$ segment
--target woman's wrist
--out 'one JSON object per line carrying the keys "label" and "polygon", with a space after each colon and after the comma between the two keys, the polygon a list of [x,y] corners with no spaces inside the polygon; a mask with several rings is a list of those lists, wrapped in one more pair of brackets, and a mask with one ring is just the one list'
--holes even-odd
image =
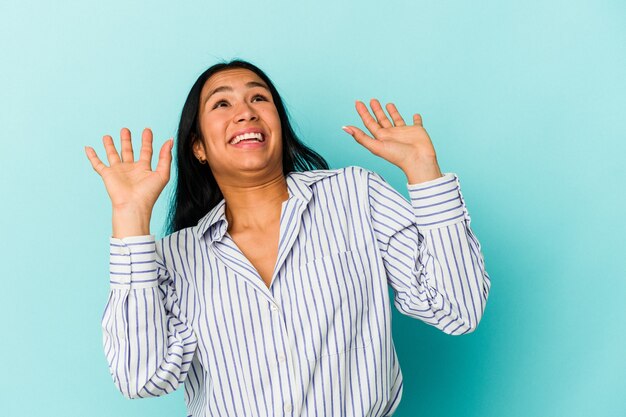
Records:
{"label": "woman's wrist", "polygon": [[417,184],[433,180],[442,177],[443,175],[440,169],[436,160],[432,160],[430,161],[416,162],[409,167],[406,167],[402,169],[405,174],[407,178],[408,184]]}
{"label": "woman's wrist", "polygon": [[151,212],[147,212],[144,210],[130,208],[126,208],[122,210],[118,209],[113,210],[112,219],[112,237],[117,238],[122,238],[131,236],[150,235],[150,226]]}

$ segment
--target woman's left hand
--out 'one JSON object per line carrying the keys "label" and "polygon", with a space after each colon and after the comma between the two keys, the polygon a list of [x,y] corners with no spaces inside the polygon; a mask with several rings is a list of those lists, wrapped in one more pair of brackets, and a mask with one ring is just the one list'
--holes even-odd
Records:
{"label": "woman's left hand", "polygon": [[364,124],[374,137],[374,139],[355,126],[344,126],[343,129],[352,136],[360,144],[374,154],[401,168],[407,177],[409,184],[415,184],[435,179],[442,176],[437,161],[434,147],[427,132],[423,127],[421,117],[418,113],[413,116],[413,126],[407,126],[393,103],[387,103],[386,108],[392,121],[389,120],[380,103],[377,99],[371,99],[370,105],[376,118],[371,115],[365,104],[360,101],[356,101],[356,109]]}

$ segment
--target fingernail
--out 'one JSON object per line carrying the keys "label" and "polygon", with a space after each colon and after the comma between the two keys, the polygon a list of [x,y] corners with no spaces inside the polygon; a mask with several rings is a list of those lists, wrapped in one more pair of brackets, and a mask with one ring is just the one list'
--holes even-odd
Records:
{"label": "fingernail", "polygon": [[353,131],[349,128],[346,126],[342,126],[342,129],[347,133],[351,135],[353,135]]}

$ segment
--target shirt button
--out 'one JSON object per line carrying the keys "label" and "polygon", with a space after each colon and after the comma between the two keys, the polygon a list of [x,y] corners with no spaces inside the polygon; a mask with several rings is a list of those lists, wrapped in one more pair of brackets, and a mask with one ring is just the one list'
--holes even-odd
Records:
{"label": "shirt button", "polygon": [[281,354],[278,357],[278,361],[282,363],[283,362],[286,360],[285,356]]}
{"label": "shirt button", "polygon": [[285,404],[284,409],[285,412],[291,412],[292,410],[292,405],[290,404]]}
{"label": "shirt button", "polygon": [[272,311],[278,311],[278,307],[276,305],[272,305],[271,308]]}

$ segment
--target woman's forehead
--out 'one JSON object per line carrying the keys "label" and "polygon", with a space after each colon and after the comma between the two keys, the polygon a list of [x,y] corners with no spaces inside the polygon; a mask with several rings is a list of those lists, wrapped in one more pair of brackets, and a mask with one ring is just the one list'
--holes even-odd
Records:
{"label": "woman's forehead", "polygon": [[207,94],[211,91],[221,87],[232,87],[244,85],[245,86],[251,87],[260,85],[268,88],[267,84],[255,73],[250,70],[242,68],[232,68],[215,73],[206,81],[203,87],[203,93]]}

